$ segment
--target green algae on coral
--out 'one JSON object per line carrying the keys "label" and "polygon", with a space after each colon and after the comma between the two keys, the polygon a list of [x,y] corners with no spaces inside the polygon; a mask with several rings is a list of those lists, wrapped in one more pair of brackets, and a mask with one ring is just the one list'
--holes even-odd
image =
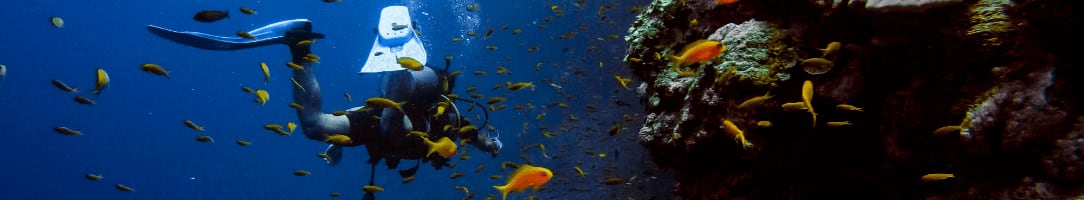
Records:
{"label": "green algae on coral", "polygon": [[750,81],[754,84],[762,86],[789,80],[790,74],[785,71],[795,66],[800,59],[795,49],[790,47],[794,41],[787,35],[785,31],[763,21],[750,20],[739,24],[728,24],[720,28],[707,39],[719,40],[728,48],[720,57],[721,63],[713,66],[717,74],[722,74],[733,67],[737,78]]}

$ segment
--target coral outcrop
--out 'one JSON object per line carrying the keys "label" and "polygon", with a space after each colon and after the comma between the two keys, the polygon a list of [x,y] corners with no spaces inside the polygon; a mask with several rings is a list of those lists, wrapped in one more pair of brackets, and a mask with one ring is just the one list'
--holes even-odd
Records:
{"label": "coral outcrop", "polygon": [[[745,1],[724,5],[711,1],[656,0],[642,12],[625,37],[630,46],[624,61],[642,81],[638,89],[646,105],[644,126],[639,129],[640,143],[649,149],[656,164],[676,172],[675,196],[680,199],[787,198],[885,198],[1060,199],[1083,194],[1084,146],[1084,97],[1072,91],[1084,91],[1084,70],[1075,68],[1080,59],[1071,59],[1068,41],[1075,41],[1070,1],[948,0],[788,1]],[[669,58],[697,39],[719,40],[727,50],[713,59],[685,67],[673,67]],[[955,178],[927,183],[919,178],[930,173],[952,173]],[[803,61],[833,65],[825,71],[807,72],[800,66]],[[803,81],[812,82],[808,103],[803,98]],[[724,119],[743,131],[733,131],[723,126]],[[935,130],[957,130],[951,134],[933,134]],[[831,42],[842,44],[829,49]]]}

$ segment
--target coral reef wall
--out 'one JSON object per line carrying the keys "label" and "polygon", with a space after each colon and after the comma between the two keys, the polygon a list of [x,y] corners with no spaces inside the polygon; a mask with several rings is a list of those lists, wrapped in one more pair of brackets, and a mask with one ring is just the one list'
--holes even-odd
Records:
{"label": "coral reef wall", "polygon": [[[753,1],[657,0],[643,10],[625,38],[629,45],[625,61],[642,83],[638,89],[646,107],[644,126],[639,129],[640,143],[648,148],[656,165],[675,172],[674,197],[679,199],[810,198],[908,199],[917,198],[1022,199],[1061,199],[1084,195],[1084,101],[1084,73],[1070,53],[1071,45],[1080,44],[1071,15],[1072,0],[933,0],[803,1],[767,0]],[[726,48],[720,55],[685,66],[675,66],[673,61],[690,50],[686,46],[702,39],[720,42]],[[944,180],[924,177],[952,176]]]}

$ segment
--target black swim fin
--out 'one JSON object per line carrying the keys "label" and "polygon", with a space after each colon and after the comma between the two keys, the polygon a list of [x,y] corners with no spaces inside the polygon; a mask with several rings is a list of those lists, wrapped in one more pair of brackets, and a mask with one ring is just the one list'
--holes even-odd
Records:
{"label": "black swim fin", "polygon": [[365,200],[375,200],[375,194],[372,192],[366,192],[366,193],[363,197],[362,199]]}
{"label": "black swim fin", "polygon": [[401,176],[402,177],[409,177],[415,175],[418,170],[420,165],[420,161],[418,165],[417,163],[414,167],[404,170],[398,170],[398,172]]}
{"label": "black swim fin", "polygon": [[213,50],[236,50],[264,46],[274,44],[285,44],[289,45],[293,42],[305,39],[318,38],[323,38],[323,34],[311,33],[311,22],[306,19],[295,19],[278,22],[246,32],[255,37],[255,39],[243,38],[239,36],[222,36],[190,31],[176,31],[152,25],[148,25],[147,29],[152,33],[165,39],[178,43],[202,49]]}

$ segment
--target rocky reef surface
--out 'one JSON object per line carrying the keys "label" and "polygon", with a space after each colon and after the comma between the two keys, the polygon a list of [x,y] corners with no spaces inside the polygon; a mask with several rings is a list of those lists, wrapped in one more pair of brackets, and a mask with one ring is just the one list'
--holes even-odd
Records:
{"label": "rocky reef surface", "polygon": [[[656,165],[676,172],[674,196],[679,199],[791,198],[932,199],[1063,199],[1084,195],[1084,94],[1084,72],[1069,52],[1079,42],[1072,18],[1072,0],[947,0],[789,1],[781,0],[741,1],[731,4],[700,0],[657,0],[643,10],[626,35],[629,46],[625,61],[642,83],[638,89],[646,106],[644,125],[639,130],[639,142],[648,148]],[[686,45],[702,39],[718,41],[727,48],[719,56],[687,66],[673,66],[672,57],[680,55]],[[803,103],[803,82],[812,83],[808,104]],[[951,174],[953,178],[934,180],[922,178],[929,174]]]}

